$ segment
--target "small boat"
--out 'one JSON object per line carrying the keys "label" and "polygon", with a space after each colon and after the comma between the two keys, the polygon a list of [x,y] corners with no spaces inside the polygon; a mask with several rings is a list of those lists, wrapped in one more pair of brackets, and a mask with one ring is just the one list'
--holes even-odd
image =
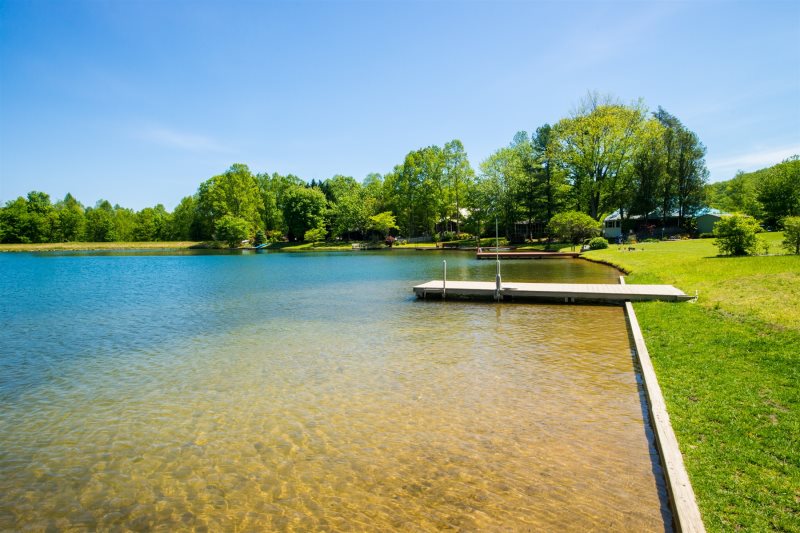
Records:
{"label": "small boat", "polygon": [[263,243],[254,247],[254,249],[258,250],[263,249],[269,246],[272,243]]}

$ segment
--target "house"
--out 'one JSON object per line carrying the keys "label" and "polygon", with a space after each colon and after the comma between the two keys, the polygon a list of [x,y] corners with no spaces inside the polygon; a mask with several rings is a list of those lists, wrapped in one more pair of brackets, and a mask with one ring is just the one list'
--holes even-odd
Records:
{"label": "house", "polygon": [[722,217],[728,215],[715,208],[706,208],[699,210],[695,217],[697,230],[698,234],[709,234],[713,232],[714,226]]}
{"label": "house", "polygon": [[618,210],[605,218],[603,222],[602,236],[609,240],[615,240],[621,236],[622,236],[622,218]]}
{"label": "house", "polygon": [[[615,240],[620,237],[624,237],[629,233],[634,233],[640,238],[654,237],[659,238],[675,235],[685,232],[678,225],[678,215],[674,212],[669,213],[667,217],[663,218],[658,210],[645,217],[638,215],[631,216],[624,222],[628,231],[623,231],[623,219],[618,209],[603,220],[602,234],[606,239]],[[697,211],[693,218],[695,222],[697,234],[711,233],[715,224],[721,217],[727,215],[717,209],[705,207]]]}

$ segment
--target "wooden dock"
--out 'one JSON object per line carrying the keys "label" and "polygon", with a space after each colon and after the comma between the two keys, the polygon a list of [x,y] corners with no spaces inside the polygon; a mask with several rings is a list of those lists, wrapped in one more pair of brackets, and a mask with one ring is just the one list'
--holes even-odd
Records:
{"label": "wooden dock", "polygon": [[568,303],[587,302],[622,303],[626,301],[649,301],[653,300],[670,301],[686,301],[694,298],[671,285],[634,285],[598,284],[527,283],[503,282],[498,295],[495,282],[467,281],[450,281],[434,280],[413,287],[414,292],[418,298],[425,298],[430,295],[447,297],[500,299],[507,300],[548,300]]}
{"label": "wooden dock", "polygon": [[484,251],[480,251],[476,255],[477,259],[486,259],[493,260],[498,258],[501,259],[541,259],[564,258],[576,258],[580,256],[580,252],[554,252],[532,251],[523,252],[509,251],[494,252]]}

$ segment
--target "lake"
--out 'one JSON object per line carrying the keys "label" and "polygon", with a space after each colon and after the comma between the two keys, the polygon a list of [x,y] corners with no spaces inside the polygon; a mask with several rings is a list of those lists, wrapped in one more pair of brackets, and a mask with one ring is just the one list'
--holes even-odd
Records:
{"label": "lake", "polygon": [[[0,254],[0,530],[37,529],[353,530],[670,530],[671,516],[622,307],[416,300],[410,287],[441,276],[442,260],[447,259],[448,279],[494,280],[494,261],[476,261],[473,254],[397,251],[326,253],[193,253],[187,252]],[[601,265],[569,259],[503,262],[504,281],[617,283],[619,272]]]}

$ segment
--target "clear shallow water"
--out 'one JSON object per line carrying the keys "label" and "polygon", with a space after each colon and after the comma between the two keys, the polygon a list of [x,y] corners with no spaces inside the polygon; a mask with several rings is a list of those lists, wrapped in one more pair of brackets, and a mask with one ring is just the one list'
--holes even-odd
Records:
{"label": "clear shallow water", "polygon": [[[588,529],[664,530],[669,519],[662,479],[646,427],[622,309],[602,307],[415,301],[410,286],[440,277],[442,258],[448,259],[448,279],[494,279],[494,264],[459,254],[382,253],[205,255],[55,254],[0,255],[0,529],[81,528],[272,530]],[[617,282],[617,272],[581,260],[503,262],[503,277],[509,281]]]}

